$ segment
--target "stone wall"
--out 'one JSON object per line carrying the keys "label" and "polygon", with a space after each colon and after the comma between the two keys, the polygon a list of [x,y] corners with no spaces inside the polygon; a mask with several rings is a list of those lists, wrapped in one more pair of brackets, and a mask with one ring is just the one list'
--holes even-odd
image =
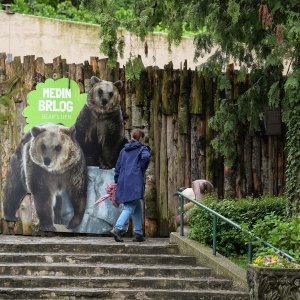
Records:
{"label": "stone wall", "polygon": [[[7,14],[0,11],[0,52],[11,53],[15,56],[35,55],[37,57],[43,57],[46,63],[50,63],[54,57],[60,56],[69,62],[76,63],[82,63],[86,58],[96,56],[100,58],[105,57],[99,53],[100,40],[98,26],[90,24],[52,19],[41,17],[17,14]],[[187,60],[188,66],[193,69],[197,64],[193,63],[194,48],[192,38],[184,38],[178,47],[172,46],[172,53],[169,53],[167,39],[166,35],[160,34],[153,34],[147,38],[148,50],[148,58],[144,54],[144,43],[140,41],[135,37],[124,31],[126,46],[124,53],[124,59],[119,59],[121,67],[128,59],[130,52],[134,55],[141,55],[145,66],[157,66],[162,69],[168,62],[172,61],[175,68],[179,68],[184,61]]]}

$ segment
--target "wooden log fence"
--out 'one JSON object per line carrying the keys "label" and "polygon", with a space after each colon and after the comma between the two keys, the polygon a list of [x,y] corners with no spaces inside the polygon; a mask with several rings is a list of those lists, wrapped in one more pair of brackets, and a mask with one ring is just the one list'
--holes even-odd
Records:
{"label": "wooden log fence", "polygon": [[[6,53],[0,53],[0,96],[4,89],[1,84],[17,75],[18,79],[13,88],[18,91],[12,98],[11,106],[7,108],[1,107],[1,111],[7,111],[13,115],[0,129],[0,157],[1,175],[0,217],[3,217],[2,197],[9,160],[19,141],[26,123],[22,113],[27,104],[26,95],[39,83],[49,78],[58,79],[67,76],[79,84],[81,92],[87,92],[90,88],[90,78],[94,75],[106,80],[115,81],[121,79],[126,84],[121,96],[125,128],[127,138],[132,129],[137,127],[144,128],[149,138],[149,144],[152,149],[152,158],[146,178],[145,209],[145,232],[147,236],[168,236],[169,232],[176,230],[175,221],[178,205],[172,194],[181,186],[190,187],[193,180],[206,179],[212,182],[219,197],[269,194],[278,194],[283,193],[285,156],[284,151],[284,134],[277,136],[244,135],[236,146],[238,155],[236,164],[231,168],[225,168],[223,158],[212,149],[211,141],[216,133],[208,126],[208,120],[213,116],[218,104],[216,98],[216,82],[214,78],[210,78],[189,69],[185,63],[182,70],[174,70],[171,62],[162,70],[149,66],[143,71],[140,80],[126,83],[125,70],[118,65],[112,70],[108,65],[107,59],[100,59],[93,57],[81,64],[69,64],[60,57],[54,58],[52,63],[45,63],[42,57],[36,58],[31,55],[23,57],[23,63],[19,56],[9,63],[5,63]],[[21,224],[12,228],[1,227],[2,232],[8,233],[30,234],[30,230]],[[242,89],[234,74],[232,80],[232,101],[235,101]]]}

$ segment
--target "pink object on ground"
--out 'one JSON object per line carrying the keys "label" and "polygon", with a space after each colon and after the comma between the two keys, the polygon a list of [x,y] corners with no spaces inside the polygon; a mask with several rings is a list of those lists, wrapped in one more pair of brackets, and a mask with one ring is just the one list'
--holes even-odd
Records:
{"label": "pink object on ground", "polygon": [[113,183],[106,185],[106,190],[107,194],[99,198],[95,203],[96,204],[98,204],[107,199],[110,198],[110,200],[115,207],[119,207],[119,206],[116,202],[115,195],[117,184]]}

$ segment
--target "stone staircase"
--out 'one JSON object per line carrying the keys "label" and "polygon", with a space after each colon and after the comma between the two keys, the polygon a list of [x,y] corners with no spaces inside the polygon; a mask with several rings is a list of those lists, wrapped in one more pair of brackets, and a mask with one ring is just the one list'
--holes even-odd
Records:
{"label": "stone staircase", "polygon": [[161,299],[179,299],[190,300],[197,299],[222,300],[229,299],[240,300],[249,299],[248,293],[233,289],[231,280],[213,277],[210,269],[197,265],[194,257],[179,255],[178,248],[176,244],[170,244],[168,239],[149,239],[143,243],[134,243],[129,239],[125,238],[125,243],[116,243],[112,238],[102,237],[33,237],[0,235],[0,299]]}

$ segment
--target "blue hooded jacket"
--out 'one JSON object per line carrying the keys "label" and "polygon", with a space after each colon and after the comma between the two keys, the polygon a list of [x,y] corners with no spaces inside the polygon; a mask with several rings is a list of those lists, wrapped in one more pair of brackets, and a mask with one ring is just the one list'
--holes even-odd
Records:
{"label": "blue hooded jacket", "polygon": [[145,186],[145,182],[144,178],[145,172],[149,164],[150,160],[150,151],[148,147],[137,141],[133,140],[125,145],[121,151],[118,158],[115,169],[115,174],[114,179],[117,184],[116,195],[116,202],[119,204],[135,200],[142,199],[144,194]]}

